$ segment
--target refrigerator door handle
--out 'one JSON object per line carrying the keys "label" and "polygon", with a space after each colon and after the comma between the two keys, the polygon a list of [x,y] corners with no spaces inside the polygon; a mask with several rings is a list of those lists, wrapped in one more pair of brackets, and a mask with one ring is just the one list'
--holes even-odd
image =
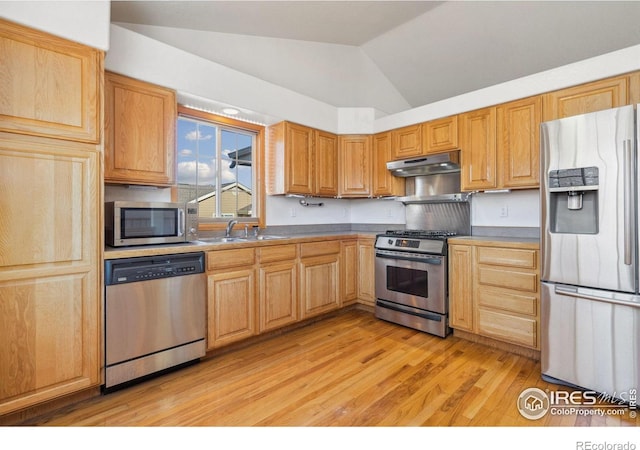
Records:
{"label": "refrigerator door handle", "polygon": [[623,140],[624,162],[624,213],[624,265],[633,265],[633,243],[634,229],[633,224],[634,216],[633,211],[634,207],[633,198],[633,172],[634,168],[632,150],[633,146],[631,140]]}
{"label": "refrigerator door handle", "polygon": [[640,308],[640,297],[637,297],[630,294],[626,294],[631,300],[601,296],[572,286],[555,285],[555,293],[559,295],[563,295],[578,298],[625,306]]}

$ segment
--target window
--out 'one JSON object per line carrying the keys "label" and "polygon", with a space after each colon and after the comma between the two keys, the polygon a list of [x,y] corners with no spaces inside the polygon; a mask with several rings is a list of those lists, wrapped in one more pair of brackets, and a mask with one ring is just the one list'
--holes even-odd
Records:
{"label": "window", "polygon": [[199,213],[201,228],[207,228],[206,224],[225,223],[231,218],[237,219],[243,222],[261,222],[261,188],[258,184],[260,171],[259,149],[262,141],[263,127],[194,110],[180,106],[177,127],[177,201],[182,202],[197,202],[199,206]]}

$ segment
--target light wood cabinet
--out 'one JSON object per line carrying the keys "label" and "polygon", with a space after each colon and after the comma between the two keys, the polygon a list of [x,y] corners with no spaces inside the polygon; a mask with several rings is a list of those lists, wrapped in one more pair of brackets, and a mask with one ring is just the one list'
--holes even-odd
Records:
{"label": "light wood cabinet", "polygon": [[289,122],[281,122],[269,127],[266,164],[267,170],[267,194],[272,195],[290,194],[309,195],[314,195],[314,130],[308,127]]}
{"label": "light wood cabinet", "polygon": [[375,306],[375,251],[374,247],[375,239],[363,238],[358,239],[358,281],[357,290],[358,302],[372,307]]}
{"label": "light wood cabinet", "polygon": [[168,186],[175,183],[175,132],[177,116],[177,108],[175,91],[159,86],[106,71],[105,79],[105,182],[111,183]]}
{"label": "light wood cabinet", "polygon": [[394,177],[387,168],[386,163],[393,160],[391,132],[385,132],[374,135],[372,139],[372,154],[373,158],[372,173],[372,186],[371,190],[374,197],[394,196],[401,196],[405,194],[405,179],[400,177]]}
{"label": "light wood cabinet", "polygon": [[609,78],[556,91],[545,94],[544,101],[544,112],[543,117],[544,121],[548,121],[576,115],[599,111],[625,105],[628,103],[628,90],[629,76],[622,76]]}
{"label": "light wood cabinet", "polygon": [[342,304],[347,305],[355,303],[358,298],[358,285],[359,281],[358,258],[358,241],[354,239],[355,240],[342,241],[341,246],[340,270],[341,278],[341,288]]}
{"label": "light wood cabinet", "polygon": [[372,196],[371,185],[372,162],[371,153],[371,136],[367,135],[343,135],[339,137],[339,197],[368,197]]}
{"label": "light wood cabinet", "polygon": [[391,132],[392,138],[392,151],[393,159],[396,160],[419,156],[423,153],[422,146],[422,130],[420,124],[416,124],[392,130]]}
{"label": "light wood cabinet", "polygon": [[423,154],[428,155],[454,150],[459,148],[458,139],[458,116],[452,116],[427,122],[422,124],[422,140]]}
{"label": "light wood cabinet", "polygon": [[628,94],[629,98],[628,104],[635,105],[640,104],[640,72],[634,72],[629,75],[629,90]]}
{"label": "light wood cabinet", "polygon": [[539,134],[539,130],[542,117],[542,96],[536,96],[497,106],[497,136],[498,188],[539,188]]}
{"label": "light wood cabinet", "polygon": [[492,107],[465,113],[460,116],[461,136],[461,190],[466,191],[492,189],[497,188],[497,180],[496,125],[496,107]]}
{"label": "light wood cabinet", "polygon": [[315,159],[315,180],[314,194],[318,196],[327,197],[334,197],[338,195],[338,140],[337,135],[319,130],[314,130]]}
{"label": "light wood cabinet", "polygon": [[100,385],[101,304],[102,286],[100,260],[103,244],[102,216],[101,141],[103,70],[103,52],[41,32],[0,20],[0,416]]}
{"label": "light wood cabinet", "polygon": [[0,19],[0,131],[95,143],[100,142],[103,55],[101,51]]}
{"label": "light wood cabinet", "polygon": [[0,317],[0,415],[100,384],[100,250],[101,246],[100,169],[100,151],[97,145],[4,133],[0,133],[0,236]]}
{"label": "light wood cabinet", "polygon": [[256,315],[255,274],[255,253],[253,248],[243,248],[207,252],[207,259],[208,282],[207,289],[207,349],[214,349],[247,338],[256,334],[258,329]]}
{"label": "light wood cabinet", "polygon": [[340,252],[340,241],[306,243],[300,244],[300,277],[299,284],[300,288],[301,320],[310,317],[336,309],[341,306],[339,266]]}
{"label": "light wood cabinet", "polygon": [[259,257],[259,297],[258,301],[259,313],[259,329],[260,333],[278,328],[296,322],[298,318],[297,267],[297,248],[296,244],[281,245],[261,248],[257,250]]}
{"label": "light wood cabinet", "polygon": [[452,328],[458,329],[537,351],[540,347],[539,284],[539,252],[533,244],[520,245],[516,244],[488,242],[465,245],[451,244],[449,248],[450,272],[450,323]]}
{"label": "light wood cabinet", "polygon": [[473,259],[473,247],[466,245],[449,245],[449,316],[450,326],[455,329],[461,329],[467,331],[473,331],[474,327],[473,312],[473,268],[474,264]]}

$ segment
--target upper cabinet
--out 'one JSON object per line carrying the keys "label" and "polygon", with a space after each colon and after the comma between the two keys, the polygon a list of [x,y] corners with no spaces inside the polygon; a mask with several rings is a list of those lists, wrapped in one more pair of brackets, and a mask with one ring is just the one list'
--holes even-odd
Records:
{"label": "upper cabinet", "polygon": [[569,88],[556,91],[545,94],[544,103],[544,121],[548,121],[576,115],[588,113],[622,106],[628,104],[628,90],[629,76],[619,76],[580,85]]}
{"label": "upper cabinet", "polygon": [[371,141],[372,137],[368,135],[349,135],[345,136],[339,136],[339,197],[369,197],[372,195],[371,190],[371,173],[372,168],[371,147]]}
{"label": "upper cabinet", "polygon": [[465,113],[460,116],[461,134],[461,190],[480,190],[497,188],[497,177],[496,168],[497,164],[496,153],[496,107],[491,107]]}
{"label": "upper cabinet", "polygon": [[422,155],[422,140],[421,125],[419,124],[392,130],[391,135],[392,137],[393,159],[403,159]]}
{"label": "upper cabinet", "polygon": [[337,167],[338,155],[338,140],[337,135],[315,129],[314,133],[315,155],[315,194],[319,196],[334,197],[338,195],[338,171]]}
{"label": "upper cabinet", "polygon": [[497,106],[497,138],[498,188],[539,188],[539,131],[542,114],[542,96],[537,96]]}
{"label": "upper cabinet", "polygon": [[405,194],[405,179],[393,176],[385,164],[393,159],[392,150],[392,143],[391,132],[384,132],[373,135],[372,142],[372,155],[373,159],[372,172],[372,183],[371,192],[374,197],[393,196],[400,196]]}
{"label": "upper cabinet", "polygon": [[536,96],[467,113],[460,115],[461,133],[461,187],[463,191],[477,190],[539,188],[539,128],[542,112],[542,96]]}
{"label": "upper cabinet", "polygon": [[455,150],[459,148],[458,141],[458,116],[452,116],[427,122],[422,124],[422,140],[423,154],[427,155],[432,154]]}
{"label": "upper cabinet", "polygon": [[289,122],[281,122],[270,127],[266,161],[267,169],[267,194],[271,195],[288,194],[314,195],[314,130],[308,127]]}
{"label": "upper cabinet", "polygon": [[93,143],[100,141],[100,97],[103,55],[101,51],[50,35],[43,37],[43,33],[0,19],[0,131]]}
{"label": "upper cabinet", "polygon": [[175,131],[177,116],[176,94],[173,90],[112,73],[105,72],[105,183],[111,183],[168,186],[175,183]]}

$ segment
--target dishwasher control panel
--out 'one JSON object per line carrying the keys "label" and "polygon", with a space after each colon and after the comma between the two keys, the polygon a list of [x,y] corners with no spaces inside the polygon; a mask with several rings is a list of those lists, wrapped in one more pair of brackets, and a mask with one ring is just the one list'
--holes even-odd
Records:
{"label": "dishwasher control panel", "polygon": [[198,252],[196,253],[178,254],[110,260],[105,261],[105,285],[111,285],[144,281],[179,276],[204,273],[204,252]]}

